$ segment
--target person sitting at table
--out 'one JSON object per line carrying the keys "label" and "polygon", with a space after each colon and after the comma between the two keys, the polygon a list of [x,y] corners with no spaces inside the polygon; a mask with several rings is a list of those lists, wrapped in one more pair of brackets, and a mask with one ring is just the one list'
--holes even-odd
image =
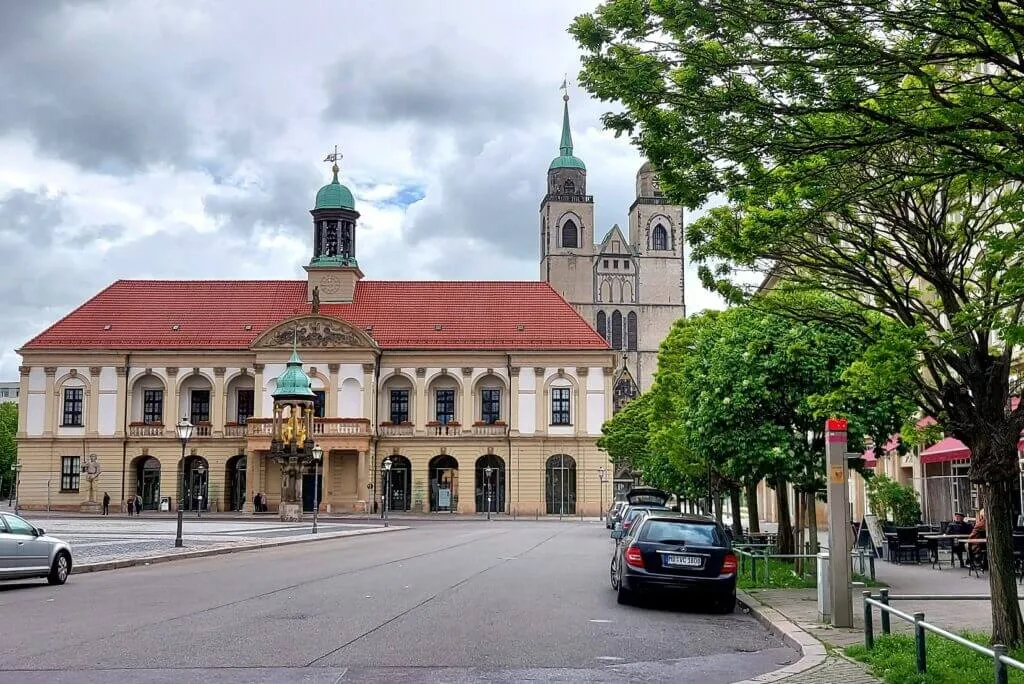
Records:
{"label": "person sitting at table", "polygon": [[[973,529],[969,534],[968,539],[986,539],[986,521],[984,508],[979,510]],[[984,557],[984,544],[970,544],[970,556],[975,565],[981,565]]]}
{"label": "person sitting at table", "polygon": [[[949,535],[969,535],[972,531],[972,526],[964,520],[964,514],[961,512],[955,512],[953,521],[948,523],[942,534]],[[963,542],[956,539],[952,541],[951,550],[959,561],[961,567],[965,566],[964,559],[964,555],[965,546]]]}

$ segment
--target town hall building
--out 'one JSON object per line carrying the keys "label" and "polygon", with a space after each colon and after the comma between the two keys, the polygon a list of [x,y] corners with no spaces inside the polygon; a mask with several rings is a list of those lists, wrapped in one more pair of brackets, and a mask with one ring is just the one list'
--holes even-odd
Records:
{"label": "town hall building", "polygon": [[[145,509],[252,510],[256,498],[272,513],[297,490],[304,510],[363,512],[386,504],[390,510],[447,513],[485,512],[526,515],[594,515],[612,498],[610,464],[596,442],[613,410],[613,385],[623,350],[641,359],[637,377],[648,377],[648,294],[644,273],[666,269],[680,249],[680,215],[654,201],[654,174],[641,172],[642,200],[635,205],[639,230],[629,245],[616,228],[597,251],[592,245],[592,200],[586,198],[585,169],[573,166],[571,140],[563,140],[565,164],[552,166],[545,212],[545,282],[429,282],[377,281],[364,278],[357,259],[358,214],[351,191],[339,181],[336,158],[332,180],[315,195],[306,279],[253,281],[196,280],[176,281],[118,280],[22,346],[19,391],[19,504],[26,509],[79,510],[108,493],[115,505],[137,495]],[[279,378],[294,390],[296,377],[310,379],[300,393],[311,398],[302,412],[302,443],[316,447],[321,466],[303,460],[282,478]],[[183,418],[195,428],[184,449],[175,427]],[[585,271],[595,295],[582,286]]]}

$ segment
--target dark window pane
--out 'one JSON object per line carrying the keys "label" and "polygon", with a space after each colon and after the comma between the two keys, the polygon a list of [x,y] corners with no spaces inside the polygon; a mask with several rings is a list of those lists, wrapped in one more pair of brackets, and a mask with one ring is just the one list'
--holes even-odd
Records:
{"label": "dark window pane", "polygon": [[570,396],[571,388],[563,387],[552,388],[552,425],[571,425]]}
{"label": "dark window pane", "polygon": [[436,420],[442,424],[447,425],[455,420],[455,389],[443,389],[441,390],[436,390]]}
{"label": "dark window pane", "polygon": [[245,389],[237,391],[237,415],[236,419],[239,424],[245,424],[249,418],[254,415],[254,390]]}
{"label": "dark window pane", "polygon": [[488,424],[492,424],[500,419],[500,401],[501,389],[483,389],[481,392],[481,401],[482,411],[481,420]]}
{"label": "dark window pane", "polygon": [[601,311],[597,313],[597,331],[603,338],[608,339],[607,318],[605,312]]}
{"label": "dark window pane", "polygon": [[314,401],[314,417],[319,418],[325,417],[325,410],[326,394],[324,390],[315,390],[314,393],[315,396]]}
{"label": "dark window pane", "polygon": [[562,248],[576,248],[579,246],[577,226],[573,221],[569,220],[562,227]]}
{"label": "dark window pane", "polygon": [[708,524],[699,524],[670,521],[648,521],[641,531],[640,540],[655,543],[682,543],[711,546],[723,546],[725,541],[721,537],[716,526]]}
{"label": "dark window pane", "polygon": [[638,329],[637,331],[638,321],[637,314],[634,312],[629,312],[627,316],[627,333],[626,338],[627,349],[636,351],[638,343],[637,339],[638,335]]}
{"label": "dark window pane", "polygon": [[405,389],[390,391],[390,421],[395,424],[398,424],[409,421],[409,390]]}
{"label": "dark window pane", "polygon": [[209,422],[210,418],[210,390],[192,390],[190,396],[190,421],[195,425],[204,422]]}
{"label": "dark window pane", "polygon": [[62,456],[61,483],[61,487],[62,491],[79,491],[80,463],[80,457],[74,456]]}
{"label": "dark window pane", "polygon": [[145,389],[143,397],[143,422],[147,424],[162,424],[163,420],[163,389]]}
{"label": "dark window pane", "polygon": [[83,388],[65,388],[64,392],[63,413],[62,426],[79,427],[83,426],[83,402],[84,392]]}
{"label": "dark window pane", "polygon": [[668,238],[666,229],[662,225],[658,224],[654,229],[652,237],[652,248],[655,250],[668,250]]}
{"label": "dark window pane", "polygon": [[611,322],[611,328],[610,332],[611,342],[611,346],[615,349],[621,349],[623,344],[622,325],[622,317],[620,311],[616,311],[612,313]]}

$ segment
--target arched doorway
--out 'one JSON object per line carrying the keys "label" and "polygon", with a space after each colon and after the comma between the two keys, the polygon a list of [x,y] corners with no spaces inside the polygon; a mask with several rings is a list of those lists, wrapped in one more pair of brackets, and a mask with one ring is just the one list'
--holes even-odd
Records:
{"label": "arched doorway", "polygon": [[[496,513],[505,511],[505,498],[506,482],[505,461],[500,457],[493,454],[488,454],[477,459],[475,467],[475,490],[476,512],[489,512]],[[493,469],[488,479],[485,473],[487,466]],[[488,493],[491,497],[488,502]]]}
{"label": "arched doorway", "polygon": [[450,455],[440,455],[433,458],[429,464],[430,512],[438,511],[453,512],[457,510],[458,502],[458,461]]}
{"label": "arched doorway", "polygon": [[242,511],[245,501],[246,489],[247,459],[245,455],[240,454],[229,459],[226,464],[225,481],[227,488],[226,499],[232,511]]}
{"label": "arched doorway", "polygon": [[545,481],[546,499],[546,514],[572,515],[576,512],[576,487],[577,481],[576,462],[570,455],[559,454],[551,457],[547,460]]}
{"label": "arched doorway", "polygon": [[411,507],[412,473],[411,462],[406,457],[399,455],[391,455],[387,457],[391,461],[390,476],[390,483],[386,478],[382,467],[381,479],[382,487],[389,488],[389,494],[388,509],[392,511],[408,511]]}
{"label": "arched doorway", "polygon": [[160,482],[161,464],[156,458],[147,456],[140,456],[133,461],[136,483],[135,492],[142,500],[143,510],[155,510],[159,509],[160,493]]}
{"label": "arched doorway", "polygon": [[209,464],[205,459],[199,456],[190,456],[185,459],[183,466],[183,510],[198,511],[201,503],[203,510],[207,510],[209,505],[208,483],[209,479]]}

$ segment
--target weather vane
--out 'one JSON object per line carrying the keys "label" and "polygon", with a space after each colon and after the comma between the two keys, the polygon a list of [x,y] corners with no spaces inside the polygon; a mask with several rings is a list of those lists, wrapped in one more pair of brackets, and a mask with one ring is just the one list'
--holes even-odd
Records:
{"label": "weather vane", "polygon": [[334,145],[334,151],[326,156],[323,161],[326,162],[332,162],[336,165],[344,156],[338,151],[338,145]]}
{"label": "weather vane", "polygon": [[567,101],[569,100],[568,92],[569,84],[567,72],[559,89],[563,90],[563,99]]}

